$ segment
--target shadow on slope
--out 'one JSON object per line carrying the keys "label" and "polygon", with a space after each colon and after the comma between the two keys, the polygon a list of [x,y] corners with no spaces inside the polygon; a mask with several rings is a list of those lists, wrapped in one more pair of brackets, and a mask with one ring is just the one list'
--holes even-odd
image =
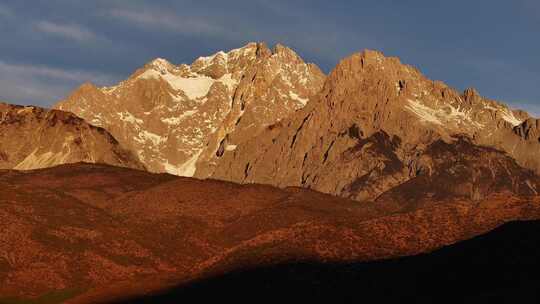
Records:
{"label": "shadow on slope", "polygon": [[339,264],[326,264],[305,262],[285,264],[231,272],[226,274],[168,290],[162,293],[119,301],[114,304],[135,303],[179,303],[189,299],[201,301],[213,299],[251,301],[258,302],[291,300],[295,299],[305,301],[315,300],[350,301],[383,301],[424,303],[459,302],[477,302],[481,300],[495,300],[499,302],[522,303],[538,303],[540,299],[538,287],[540,280],[539,266],[540,262],[540,221],[509,223],[487,234],[427,254],[390,260],[365,263]]}

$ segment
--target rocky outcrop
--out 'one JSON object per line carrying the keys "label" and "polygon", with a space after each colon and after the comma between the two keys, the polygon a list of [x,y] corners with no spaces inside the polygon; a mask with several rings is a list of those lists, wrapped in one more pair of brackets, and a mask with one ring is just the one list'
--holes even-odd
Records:
{"label": "rocky outcrop", "polygon": [[524,142],[514,129],[528,119],[528,115],[521,111],[514,111],[499,103],[483,98],[472,88],[461,94],[440,82],[428,80],[415,68],[402,64],[397,58],[385,57],[379,52],[367,50],[343,60],[328,77],[321,92],[310,101],[307,106],[290,117],[266,128],[264,132],[232,151],[225,151],[215,171],[207,175],[196,173],[201,177],[211,177],[245,183],[262,183],[280,186],[300,186],[360,200],[376,199],[382,193],[413,178],[419,173],[418,162],[430,145],[442,141],[451,144],[457,136],[464,136],[470,139],[472,145],[487,146],[503,151],[515,158],[519,165],[535,170],[540,170],[539,143]]}
{"label": "rocky outcrop", "polygon": [[202,172],[211,171],[217,159],[226,151],[232,151],[237,146],[260,133],[267,126],[273,124],[303,107],[309,98],[321,89],[325,76],[316,65],[306,63],[291,49],[278,44],[272,50],[262,43],[251,43],[241,48],[199,58],[190,65],[174,65],[163,59],[156,59],[137,71],[126,80],[113,87],[98,88],[90,84],[83,85],[64,100],[57,104],[56,108],[73,112],[93,124],[107,129],[125,146],[136,153],[149,170],[155,172],[166,172],[178,175],[192,176],[196,169]]}
{"label": "rocky outcrop", "polygon": [[139,162],[138,158],[119,144],[113,136],[108,133],[105,129],[93,126],[71,113],[57,110],[47,110],[42,108],[30,106],[20,106],[0,103],[0,169],[16,169],[25,170],[49,167],[62,164],[79,162],[102,163],[131,168],[144,169],[144,165]]}
{"label": "rocky outcrop", "polygon": [[410,167],[416,170],[416,175],[403,183],[388,190],[376,199],[376,206],[388,213],[416,210],[438,204],[442,204],[454,201],[457,199],[474,203],[484,200],[496,199],[497,195],[504,193],[526,198],[538,196],[540,192],[540,177],[530,170],[524,169],[504,153],[492,148],[474,145],[468,137],[460,136],[450,143],[438,140],[428,146]]}
{"label": "rocky outcrop", "polygon": [[518,136],[527,141],[530,141],[534,143],[536,142],[540,142],[540,121],[539,119],[535,119],[529,118],[519,125],[514,128],[514,131]]}

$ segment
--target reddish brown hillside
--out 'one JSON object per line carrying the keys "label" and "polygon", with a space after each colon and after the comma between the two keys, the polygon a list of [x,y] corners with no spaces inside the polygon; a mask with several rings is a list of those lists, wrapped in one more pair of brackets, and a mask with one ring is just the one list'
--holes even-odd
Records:
{"label": "reddish brown hillside", "polygon": [[135,170],[88,164],[76,164],[28,172],[0,171],[0,299],[45,299],[56,297],[64,300],[71,298],[73,303],[88,303],[149,291],[254,265],[260,266],[290,261],[351,262],[414,254],[427,251],[486,232],[509,220],[540,218],[540,199],[532,197],[512,195],[508,192],[494,193],[487,199],[481,198],[472,203],[459,197],[449,198],[445,204],[433,204],[413,212],[384,215],[369,204],[364,204],[296,188],[279,189],[257,185],[240,185],[212,180],[204,181],[167,175],[156,175]]}

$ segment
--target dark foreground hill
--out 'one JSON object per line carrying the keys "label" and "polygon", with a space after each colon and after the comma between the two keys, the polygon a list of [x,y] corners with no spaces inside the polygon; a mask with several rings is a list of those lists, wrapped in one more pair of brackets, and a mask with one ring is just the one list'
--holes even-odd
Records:
{"label": "dark foreground hill", "polygon": [[159,294],[116,302],[117,304],[132,303],[179,303],[187,299],[208,300],[216,298],[245,301],[287,301],[293,300],[311,301],[326,300],[330,302],[385,303],[539,303],[540,265],[540,221],[509,223],[487,234],[430,253],[390,260],[360,263],[290,263],[240,270],[194,283],[174,288]]}

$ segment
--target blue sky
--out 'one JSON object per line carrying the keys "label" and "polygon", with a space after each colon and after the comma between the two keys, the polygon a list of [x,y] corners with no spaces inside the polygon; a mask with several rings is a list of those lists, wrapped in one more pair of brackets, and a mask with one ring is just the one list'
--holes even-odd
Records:
{"label": "blue sky", "polygon": [[416,66],[430,78],[443,81],[459,90],[475,86],[482,95],[507,102],[512,106],[526,109],[538,116],[540,111],[540,0],[404,1],[379,0],[375,1],[269,0],[229,1],[115,0],[1,0],[0,8],[0,99],[13,103],[49,106],[83,82],[90,81],[104,86],[125,78],[137,68],[156,57],[166,58],[175,63],[189,63],[196,57],[241,46],[250,41],[264,41],[271,45],[280,42],[293,48],[306,60],[317,64],[328,73],[342,57],[366,48],[382,50],[386,55],[399,56],[403,62]]}

